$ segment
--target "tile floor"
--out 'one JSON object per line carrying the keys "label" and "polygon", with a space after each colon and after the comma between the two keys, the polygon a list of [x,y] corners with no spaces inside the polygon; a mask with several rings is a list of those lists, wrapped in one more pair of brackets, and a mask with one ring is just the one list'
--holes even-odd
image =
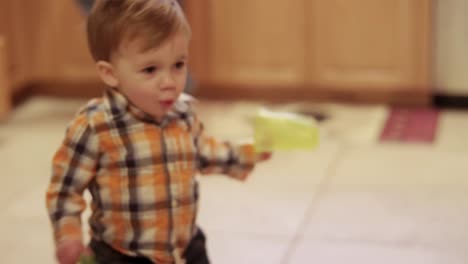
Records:
{"label": "tile floor", "polygon": [[[325,112],[332,118],[320,125],[322,134],[320,147],[312,152],[288,152],[276,153],[271,161],[259,166],[247,182],[241,183],[221,176],[201,177],[201,199],[200,224],[207,233],[212,262],[216,264],[303,264],[313,263],[338,264],[344,263],[453,264],[468,263],[468,136],[468,113],[447,111],[442,114],[437,141],[432,145],[410,144],[378,144],[377,139],[387,113],[385,106],[306,105],[293,104],[275,107],[289,110],[304,107]],[[44,192],[49,179],[50,159],[63,135],[65,125],[83,101],[36,97],[30,99],[13,113],[10,120],[0,124],[0,163],[3,174],[0,190],[0,263],[54,263],[51,234],[44,203]],[[248,120],[259,104],[251,103],[200,102],[199,110],[209,132],[221,138],[235,140],[246,137],[251,133]]]}

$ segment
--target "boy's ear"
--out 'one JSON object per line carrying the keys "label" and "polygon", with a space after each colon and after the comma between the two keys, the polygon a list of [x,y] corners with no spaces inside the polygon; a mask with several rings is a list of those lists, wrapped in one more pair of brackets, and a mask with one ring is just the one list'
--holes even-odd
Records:
{"label": "boy's ear", "polygon": [[118,79],[116,77],[113,66],[108,62],[104,61],[98,61],[96,64],[97,69],[98,73],[99,76],[104,83],[111,87],[117,87],[119,83]]}

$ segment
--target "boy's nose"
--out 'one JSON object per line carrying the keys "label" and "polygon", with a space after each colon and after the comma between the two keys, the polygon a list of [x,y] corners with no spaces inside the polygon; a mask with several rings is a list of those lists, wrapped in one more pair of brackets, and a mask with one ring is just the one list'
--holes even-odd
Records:
{"label": "boy's nose", "polygon": [[174,78],[169,74],[165,76],[162,82],[161,88],[163,91],[166,90],[172,90],[176,88],[176,86]]}

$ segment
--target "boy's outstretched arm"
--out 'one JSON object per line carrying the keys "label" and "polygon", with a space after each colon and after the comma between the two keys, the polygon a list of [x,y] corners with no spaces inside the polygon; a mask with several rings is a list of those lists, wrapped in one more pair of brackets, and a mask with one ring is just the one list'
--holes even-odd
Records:
{"label": "boy's outstretched arm", "polygon": [[271,153],[257,153],[252,143],[247,143],[235,144],[228,142],[221,142],[212,137],[206,136],[204,132],[203,124],[196,118],[194,123],[195,143],[198,150],[198,157],[199,169],[202,174],[222,173],[234,178],[242,180],[246,179],[249,174],[253,169],[257,162],[268,160],[271,156]]}
{"label": "boy's outstretched arm", "polygon": [[84,113],[77,116],[67,129],[65,139],[53,158],[52,177],[46,193],[46,203],[49,215],[53,228],[55,241],[57,245],[61,242],[73,240],[82,241],[81,213],[85,210],[86,204],[82,195],[84,190],[95,175],[98,156],[98,145],[96,137],[91,128],[88,122],[87,116]]}

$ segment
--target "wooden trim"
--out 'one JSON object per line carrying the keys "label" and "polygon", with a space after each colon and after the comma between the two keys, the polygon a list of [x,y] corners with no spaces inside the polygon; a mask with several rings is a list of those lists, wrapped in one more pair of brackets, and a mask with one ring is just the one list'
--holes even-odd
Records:
{"label": "wooden trim", "polygon": [[279,86],[263,85],[254,86],[223,83],[204,83],[195,89],[195,95],[200,98],[230,100],[249,100],[275,102],[296,102],[300,101],[325,102],[350,103],[381,104],[419,106],[428,106],[431,102],[431,97],[425,90],[416,88],[414,89],[389,90],[378,90],[370,88],[349,89],[345,91],[330,87],[306,86]]}
{"label": "wooden trim", "polygon": [[12,105],[11,98],[12,88],[11,83],[10,74],[8,74],[8,57],[7,46],[5,38],[2,36],[0,36],[0,120],[5,119],[8,115],[11,109],[11,103]]}

